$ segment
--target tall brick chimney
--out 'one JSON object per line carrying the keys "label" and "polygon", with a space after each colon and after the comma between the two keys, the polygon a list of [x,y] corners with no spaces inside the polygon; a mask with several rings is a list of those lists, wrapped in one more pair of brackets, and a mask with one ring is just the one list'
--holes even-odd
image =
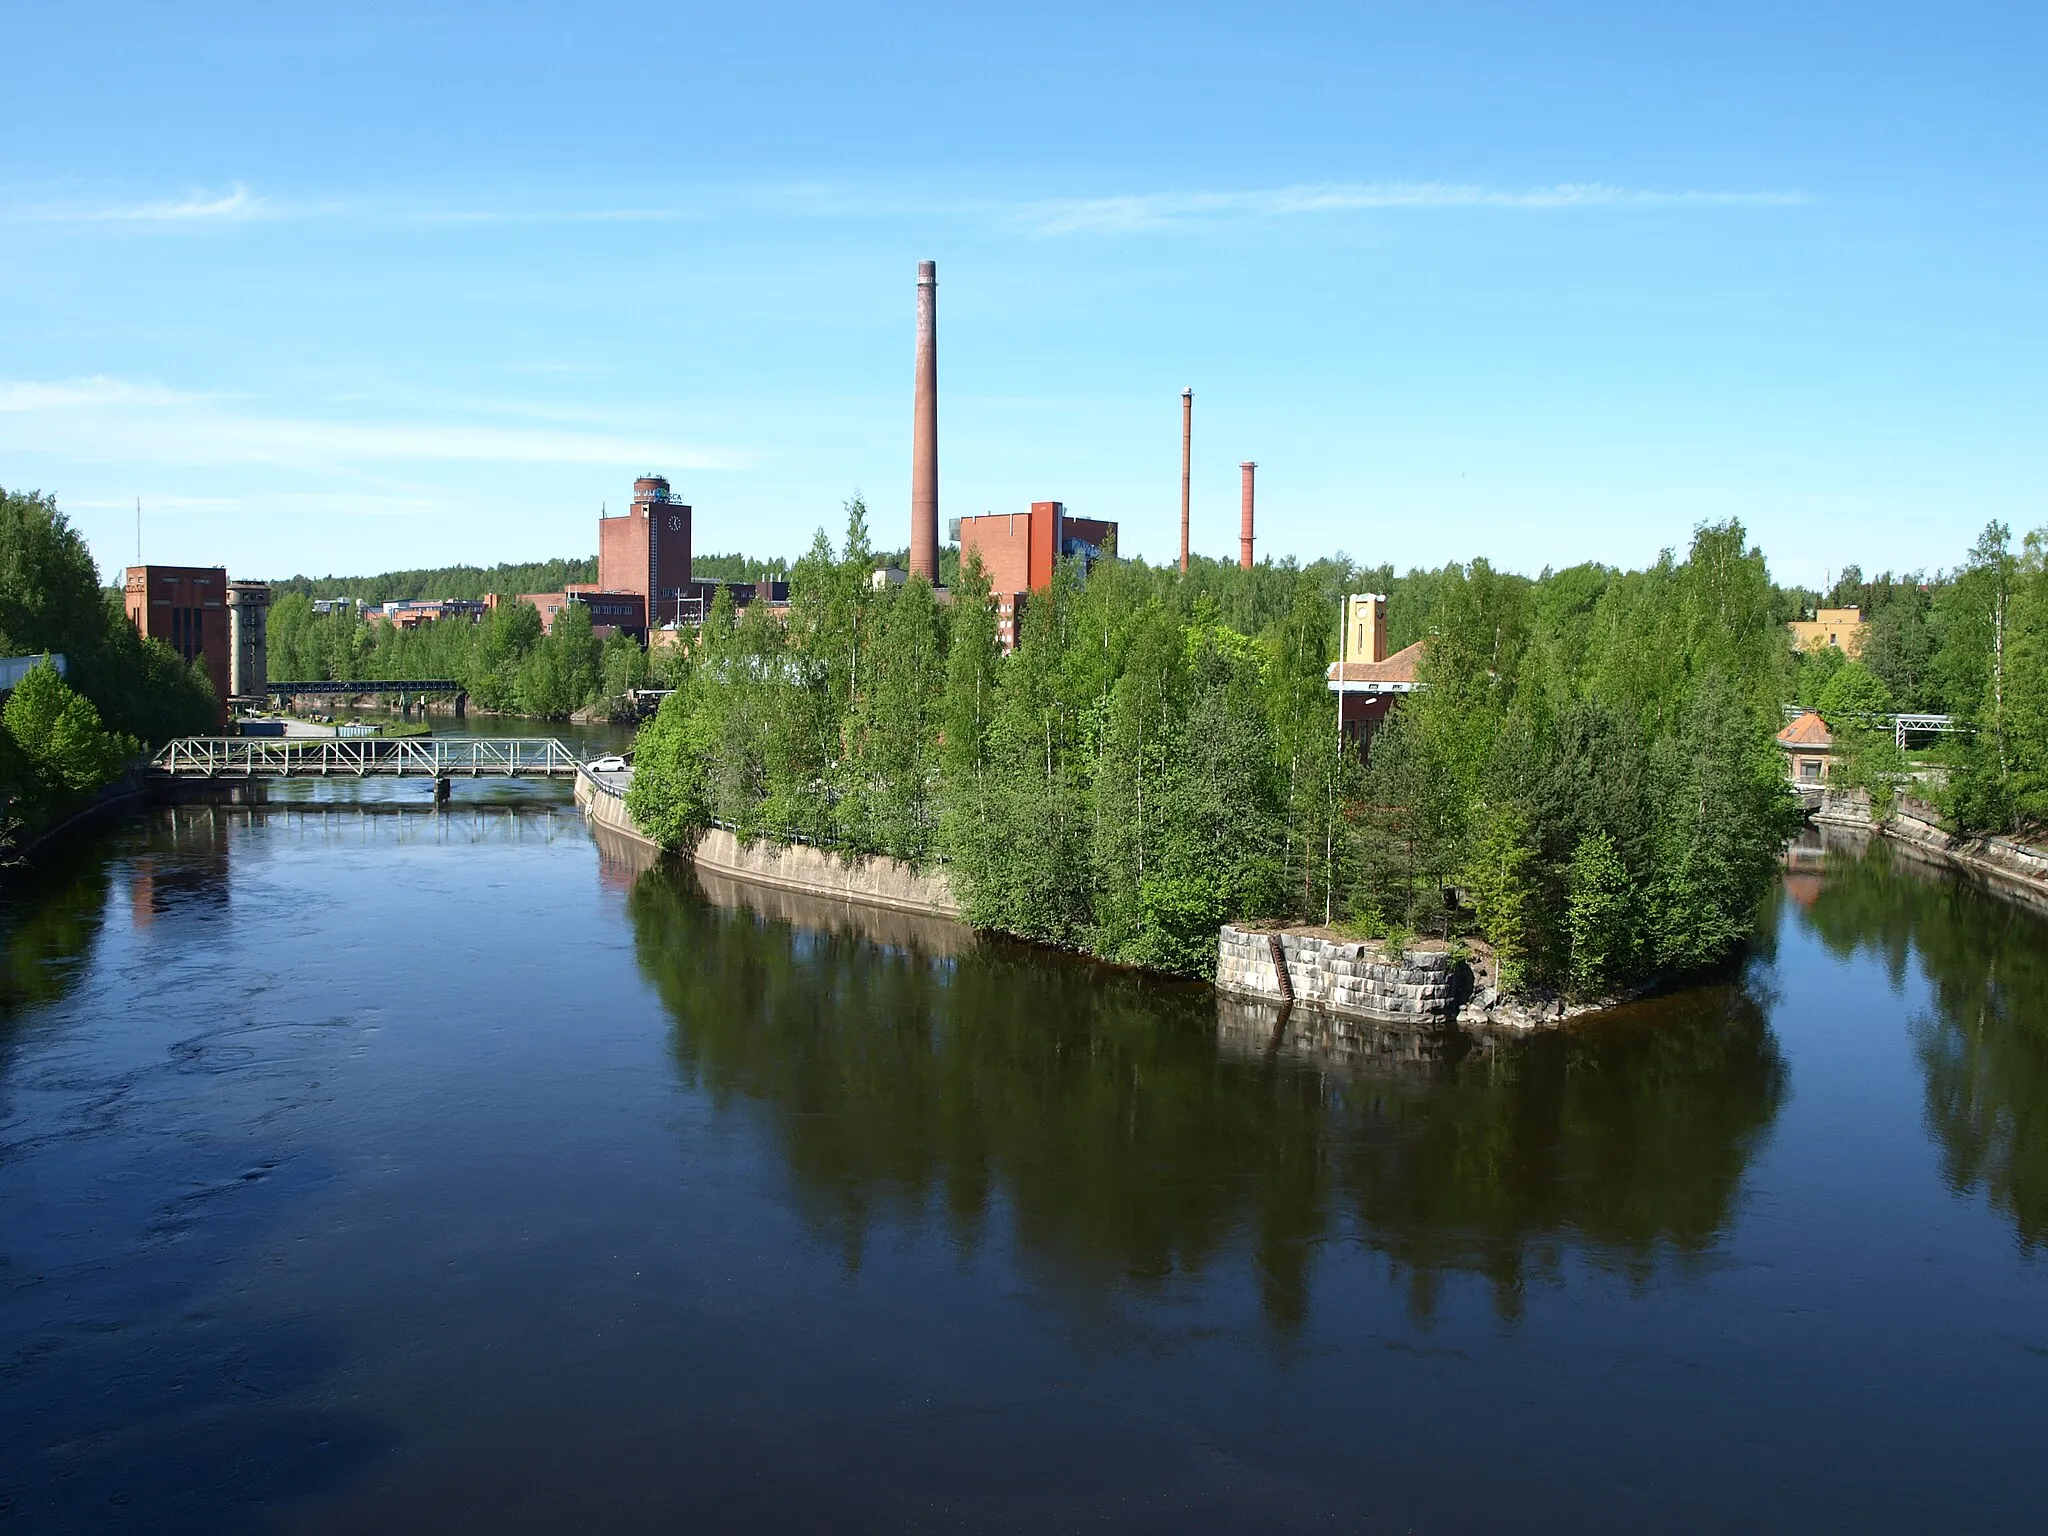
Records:
{"label": "tall brick chimney", "polygon": [[1240,564],[1242,569],[1249,570],[1254,566],[1254,473],[1257,465],[1252,461],[1243,461],[1241,465],[1241,511]]}
{"label": "tall brick chimney", "polygon": [[909,569],[936,586],[938,581],[938,473],[936,347],[936,262],[927,260],[919,263],[914,395],[914,422]]}
{"label": "tall brick chimney", "polygon": [[1182,575],[1188,571],[1190,547],[1190,493],[1192,388],[1187,388],[1182,392],[1183,412],[1183,444],[1181,474],[1180,569]]}

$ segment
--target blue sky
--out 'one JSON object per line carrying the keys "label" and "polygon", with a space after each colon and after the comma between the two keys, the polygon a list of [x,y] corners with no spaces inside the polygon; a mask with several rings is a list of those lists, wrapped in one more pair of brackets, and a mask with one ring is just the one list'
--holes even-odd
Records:
{"label": "blue sky", "polygon": [[1010,510],[1047,497],[1121,523],[1125,549],[1168,559],[1177,545],[1180,389],[1196,389],[1195,543],[1234,553],[1238,461],[1259,461],[1261,552],[1429,564],[1481,554],[1510,567],[1648,561],[1703,520],[1739,515],[1788,581],[1835,569],[1952,565],[1985,521],[2048,522],[2046,7],[1853,5],[1587,6],[370,6],[0,4],[10,86],[0,137],[0,485],[55,491],[109,569],[130,560],[140,495],[147,556],[263,577],[592,552],[599,504],[621,505],[637,472],[663,470],[698,509],[698,548],[793,554],[859,489],[881,544],[906,541],[915,262],[940,262],[941,515]]}

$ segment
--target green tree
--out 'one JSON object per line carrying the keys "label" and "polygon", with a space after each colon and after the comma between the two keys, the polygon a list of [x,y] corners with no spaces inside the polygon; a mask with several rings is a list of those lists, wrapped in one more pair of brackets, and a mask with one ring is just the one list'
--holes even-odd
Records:
{"label": "green tree", "polygon": [[33,807],[47,807],[86,795],[116,778],[124,759],[139,750],[139,743],[107,732],[92,701],[70,688],[48,659],[29,670],[8,696],[0,724],[32,778],[20,786],[22,798]]}
{"label": "green tree", "polygon": [[940,621],[932,587],[919,575],[876,602],[864,679],[856,690],[845,728],[844,763],[840,777],[846,793],[838,815],[843,839],[851,846],[921,863],[932,857],[939,816],[938,755],[942,697],[933,685],[944,672]]}
{"label": "green tree", "polygon": [[0,654],[63,654],[71,686],[93,703],[110,730],[154,743],[210,729],[218,704],[202,669],[188,665],[161,642],[143,639],[125,617],[118,595],[102,591],[86,544],[48,496],[0,491]]}
{"label": "green tree", "polygon": [[1533,867],[1538,856],[1523,814],[1513,805],[1484,806],[1476,817],[1462,878],[1480,932],[1496,955],[1500,988],[1509,993],[1522,991],[1528,978],[1532,936],[1532,909],[1537,899]]}
{"label": "green tree", "polygon": [[627,793],[627,806],[636,824],[666,848],[684,847],[713,820],[708,795],[708,761],[711,743],[703,737],[704,719],[693,711],[688,689],[679,689],[663,702],[655,717],[636,733],[633,777]]}
{"label": "green tree", "polygon": [[949,626],[939,754],[942,775],[941,838],[946,847],[964,847],[987,816],[989,738],[997,702],[1001,656],[995,611],[987,575],[977,553],[970,557],[956,587]]}
{"label": "green tree", "polygon": [[2008,702],[2008,629],[2017,568],[2006,524],[1993,522],[1982,532],[1965,565],[1937,598],[1935,606],[1941,638],[1934,665],[1949,712],[1963,718],[1971,728],[1968,741],[1957,752],[1958,761],[1949,790],[1949,808],[1964,830],[2009,830],[2015,817],[2012,726]]}
{"label": "green tree", "polygon": [[1882,679],[1859,662],[1847,661],[1837,668],[1822,690],[1815,704],[1832,729],[1839,730],[1870,723],[1867,717],[1888,713],[1895,707],[1893,698]]}
{"label": "green tree", "polygon": [[1631,976],[1637,971],[1637,934],[1639,918],[1630,877],[1612,842],[1603,831],[1584,835],[1572,855],[1567,875],[1567,929],[1570,940],[1569,976],[1573,988],[1583,995],[1594,995]]}

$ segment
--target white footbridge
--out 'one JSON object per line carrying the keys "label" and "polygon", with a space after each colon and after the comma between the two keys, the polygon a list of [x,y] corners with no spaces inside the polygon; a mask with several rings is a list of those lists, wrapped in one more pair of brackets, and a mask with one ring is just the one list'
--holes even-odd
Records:
{"label": "white footbridge", "polygon": [[582,768],[580,758],[555,738],[309,738],[224,737],[175,739],[156,754],[149,767],[151,777],[184,780],[251,780],[255,779],[409,777],[443,781],[455,778],[571,778]]}

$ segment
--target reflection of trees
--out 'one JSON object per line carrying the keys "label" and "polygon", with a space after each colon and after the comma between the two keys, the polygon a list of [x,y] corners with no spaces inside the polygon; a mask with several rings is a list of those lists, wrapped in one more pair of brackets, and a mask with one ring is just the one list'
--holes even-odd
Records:
{"label": "reflection of trees", "polygon": [[772,921],[703,900],[688,870],[665,864],[640,877],[629,901],[640,964],[675,1018],[674,1050],[683,1075],[721,1104],[742,1098],[761,1108],[780,1146],[802,1214],[857,1262],[874,1221],[944,1219],[962,1245],[977,1243],[993,1201],[1006,1214],[1021,1261],[1073,1290],[1152,1289],[1247,1248],[1269,1318],[1290,1328],[1306,1318],[1310,1267],[1319,1246],[1355,1212],[1367,1240],[1414,1270],[1422,1300],[1446,1269],[1483,1271],[1512,1312],[1525,1270],[1575,1246],[1645,1274],[1664,1251],[1699,1252],[1725,1228],[1743,1169],[1782,1094],[1783,1070],[1757,1004],[1736,990],[1708,991],[1614,1027],[1408,1061],[1402,1068],[1344,1074],[1281,1052],[1219,1053],[1215,995],[1004,943],[971,944],[948,956]]}
{"label": "reflection of trees", "polygon": [[104,831],[51,847],[33,867],[16,873],[0,909],[0,1023],[20,1008],[61,1000],[85,973],[105,916],[117,838],[127,838],[127,893],[135,926],[144,927],[165,914],[189,908],[220,909],[227,900],[228,838],[233,812],[217,807],[178,806],[163,810],[123,831]]}
{"label": "reflection of trees", "polygon": [[105,860],[88,857],[60,869],[48,868],[27,873],[8,889],[4,915],[0,915],[0,1023],[25,1006],[56,1001],[68,993],[83,975],[103,923],[108,883]]}
{"label": "reflection of trees", "polygon": [[2014,1220],[2021,1243],[2030,1250],[2048,1241],[2048,921],[2024,906],[1981,890],[1966,880],[1930,871],[1881,843],[1861,858],[1837,857],[1831,862],[1826,885],[1805,915],[1806,924],[1838,955],[1865,950],[1883,958],[1896,987],[1915,958],[1927,979],[1932,1007],[1912,1020],[1915,1047],[1924,1073],[1927,1119],[1941,1146],[1946,1177],[1958,1191],[1981,1187],[1994,1207]]}
{"label": "reflection of trees", "polygon": [[1663,1255],[1700,1256],[1724,1234],[1744,1171],[1782,1103],[1786,1070],[1757,998],[1738,986],[1716,986],[1636,1008],[1591,1027],[1530,1038],[1434,1078],[1425,1095],[1364,1094],[1344,1181],[1363,1219],[1368,1241],[1412,1270],[1418,1309],[1427,1310],[1434,1276],[1452,1268],[1475,1271],[1490,1279],[1502,1315],[1518,1314],[1528,1274],[1554,1272],[1567,1247],[1642,1281]]}

